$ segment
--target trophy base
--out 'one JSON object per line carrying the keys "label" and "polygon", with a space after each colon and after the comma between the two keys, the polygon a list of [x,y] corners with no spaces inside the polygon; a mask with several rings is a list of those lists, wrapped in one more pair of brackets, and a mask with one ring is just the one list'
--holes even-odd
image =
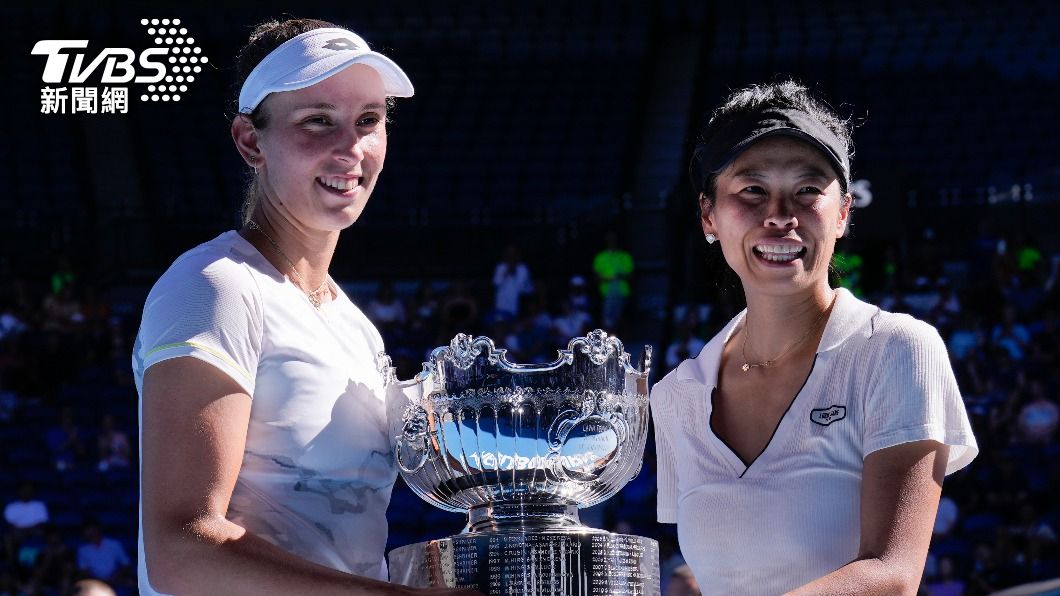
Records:
{"label": "trophy base", "polygon": [[579,530],[514,531],[466,534],[399,547],[389,553],[391,582],[416,587],[464,587],[476,589],[490,596],[656,596],[660,594],[660,577],[658,543],[648,538],[584,528]]}

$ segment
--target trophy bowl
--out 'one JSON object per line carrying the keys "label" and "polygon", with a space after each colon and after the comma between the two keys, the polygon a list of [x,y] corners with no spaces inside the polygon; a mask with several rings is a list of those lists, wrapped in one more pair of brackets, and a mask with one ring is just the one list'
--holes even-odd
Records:
{"label": "trophy bowl", "polygon": [[[397,465],[404,480],[421,498],[442,509],[467,513],[469,522],[460,536],[395,549],[391,554],[391,567],[400,582],[410,585],[467,585],[491,593],[502,593],[493,586],[506,585],[505,593],[568,593],[555,586],[574,586],[573,571],[527,579],[537,587],[515,590],[512,579],[527,575],[526,562],[536,557],[552,562],[575,555],[608,563],[610,578],[599,567],[601,580],[624,576],[611,560],[621,554],[642,594],[658,591],[657,543],[645,538],[612,534],[580,524],[576,510],[604,502],[640,472],[648,427],[648,383],[651,348],[645,345],[640,368],[632,366],[620,340],[599,329],[571,340],[555,361],[545,364],[515,364],[487,337],[456,336],[449,345],[435,349],[419,374],[409,381],[398,381],[387,357],[381,355],[381,369],[386,379],[388,424]],[[439,560],[448,553],[450,566],[463,564],[463,570],[440,572]],[[580,579],[586,590],[591,582],[587,575]],[[612,593],[611,588],[590,590],[595,593]],[[520,560],[497,563],[503,556]],[[495,570],[483,571],[490,560]]]}

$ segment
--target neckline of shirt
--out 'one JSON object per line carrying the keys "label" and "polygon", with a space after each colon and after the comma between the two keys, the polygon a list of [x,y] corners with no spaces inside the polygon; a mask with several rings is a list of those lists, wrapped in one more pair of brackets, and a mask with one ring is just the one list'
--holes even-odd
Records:
{"label": "neckline of shirt", "polygon": [[[250,241],[245,238],[236,230],[230,230],[221,236],[228,235],[230,240],[234,235],[235,248],[242,248],[242,252],[247,256],[251,256],[262,261],[280,278],[284,280],[284,285],[288,285],[305,297],[306,302],[312,306],[307,295],[291,279],[276,268]],[[334,308],[334,304],[342,300],[349,300],[345,293],[332,276],[328,272],[327,279],[335,289],[335,299],[323,302],[319,308],[313,307],[317,312],[324,313]],[[262,271],[262,273],[272,276],[269,271]]]}
{"label": "neckline of shirt", "polygon": [[[839,287],[835,289],[838,295],[833,310],[828,319],[816,351],[817,355],[832,350],[842,345],[877,314],[882,309],[857,298],[846,288]],[[722,350],[746,315],[746,308],[735,316],[707,343],[696,357],[684,360],[674,371],[675,380],[690,380],[697,381],[708,387],[716,387]]]}

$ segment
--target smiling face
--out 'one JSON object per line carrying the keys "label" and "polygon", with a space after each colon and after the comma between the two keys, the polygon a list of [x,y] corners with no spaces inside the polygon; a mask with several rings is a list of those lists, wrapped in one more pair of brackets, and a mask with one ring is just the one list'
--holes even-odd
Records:
{"label": "smiling face", "polygon": [[385,119],[386,98],[381,77],[372,67],[355,64],[320,82],[304,89],[270,94],[263,103],[268,115],[268,126],[263,130],[253,130],[260,158],[256,163],[260,182],[271,207],[306,228],[333,231],[344,229],[355,222],[363,210],[382,170],[387,146]]}
{"label": "smiling face", "polygon": [[849,213],[850,195],[843,195],[836,174],[825,157],[807,144],[789,137],[776,136],[759,141],[742,153],[717,176],[715,198],[702,200],[702,223],[703,231],[717,236],[727,263],[740,277],[746,290],[777,294],[785,294],[809,289],[828,288],[828,268],[836,240],[843,235]]}

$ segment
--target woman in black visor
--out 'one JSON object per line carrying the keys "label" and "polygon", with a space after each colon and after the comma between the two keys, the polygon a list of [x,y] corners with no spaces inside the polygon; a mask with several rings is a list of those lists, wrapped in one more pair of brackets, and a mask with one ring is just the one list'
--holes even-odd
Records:
{"label": "woman in black visor", "polygon": [[942,339],[932,326],[906,315],[889,313],[829,284],[828,272],[836,241],[846,233],[853,199],[849,192],[851,140],[849,125],[799,84],[787,82],[749,87],[732,94],[710,119],[693,162],[703,234],[740,278],[748,305],[693,358],[685,361],[653,388],[651,400],[656,426],[660,523],[677,523],[680,547],[704,594],[915,594],[919,585],[944,476],[968,464],[978,451]]}

